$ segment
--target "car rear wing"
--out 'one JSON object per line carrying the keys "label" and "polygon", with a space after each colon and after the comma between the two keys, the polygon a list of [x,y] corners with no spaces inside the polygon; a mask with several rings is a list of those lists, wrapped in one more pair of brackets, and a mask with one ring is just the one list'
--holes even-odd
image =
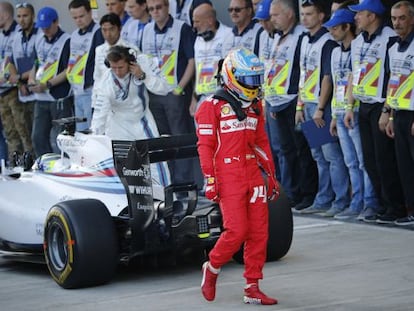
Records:
{"label": "car rear wing", "polygon": [[[154,207],[153,188],[151,174],[150,164],[165,161],[188,158],[197,157],[197,138],[195,134],[186,134],[188,135],[168,136],[150,139],[132,141],[112,140],[112,146],[115,169],[126,191],[128,200],[128,209],[131,220],[131,226],[132,230],[136,230],[145,231],[156,217],[156,211]],[[171,186],[165,188],[165,200],[172,201]],[[177,185],[178,189],[196,190],[196,186],[192,185]],[[134,242],[140,244],[141,239]],[[138,248],[143,245],[133,245]],[[173,203],[168,202],[168,206]],[[193,203],[196,204],[196,198]]]}

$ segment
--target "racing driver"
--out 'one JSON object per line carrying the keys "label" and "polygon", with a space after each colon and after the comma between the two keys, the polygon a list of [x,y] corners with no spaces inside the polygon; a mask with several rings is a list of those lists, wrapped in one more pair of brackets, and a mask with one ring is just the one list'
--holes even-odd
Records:
{"label": "racing driver", "polygon": [[279,184],[275,177],[275,171],[268,140],[265,130],[262,107],[259,97],[264,75],[264,67],[255,54],[244,48],[231,50],[223,62],[221,72],[222,88],[202,103],[195,116],[197,124],[198,149],[202,170],[206,180],[206,197],[220,204],[223,220],[224,231],[209,254],[209,261],[205,262],[202,268],[203,276],[201,286],[202,294],[207,301],[215,300],[216,282],[221,267],[231,259],[244,242],[244,257],[246,285],[244,291],[244,303],[270,305],[277,304],[277,299],[269,297],[259,290],[258,281],[263,278],[262,270],[265,263],[268,233],[268,200],[276,200],[279,195]]}

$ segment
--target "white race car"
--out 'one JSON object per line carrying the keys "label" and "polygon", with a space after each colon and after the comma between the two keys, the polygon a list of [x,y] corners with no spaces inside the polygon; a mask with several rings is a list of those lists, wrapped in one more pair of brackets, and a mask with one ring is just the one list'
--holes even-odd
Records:
{"label": "white race car", "polygon": [[[223,229],[219,206],[199,196],[196,184],[172,185],[164,187],[157,176],[157,165],[168,160],[197,156],[195,135],[167,137],[138,141],[111,141],[107,136],[64,132],[58,136],[58,144],[62,154],[47,154],[37,159],[30,171],[3,168],[0,177],[0,254],[14,259],[46,262],[52,277],[62,288],[76,288],[97,285],[109,281],[115,272],[118,264],[139,256],[163,254],[193,247],[208,249],[214,245]],[[286,197],[283,193],[278,201],[269,205],[270,217],[268,251],[268,261],[277,260],[287,253],[291,245],[293,230],[292,214]],[[242,259],[242,250],[234,258],[240,263]],[[65,124],[73,122],[72,117],[61,121]]]}

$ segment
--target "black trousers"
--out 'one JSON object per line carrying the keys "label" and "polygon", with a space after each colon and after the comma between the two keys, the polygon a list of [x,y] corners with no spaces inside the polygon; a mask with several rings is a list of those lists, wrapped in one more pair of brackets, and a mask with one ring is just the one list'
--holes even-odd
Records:
{"label": "black trousers", "polygon": [[395,148],[398,166],[402,188],[404,193],[407,211],[410,215],[414,215],[414,137],[411,132],[411,129],[414,122],[414,111],[399,110],[394,113]]}
{"label": "black trousers", "polygon": [[404,199],[398,171],[394,146],[394,140],[388,137],[384,132],[380,131],[378,123],[383,105],[383,103],[377,103],[371,104],[365,103],[361,103],[359,113],[359,124],[363,155],[365,167],[373,185],[382,206],[387,214],[392,214],[398,217],[405,217]]}

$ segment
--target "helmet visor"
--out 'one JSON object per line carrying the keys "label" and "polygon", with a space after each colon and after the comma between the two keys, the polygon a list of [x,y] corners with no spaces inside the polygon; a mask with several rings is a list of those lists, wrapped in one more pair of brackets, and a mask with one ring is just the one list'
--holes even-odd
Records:
{"label": "helmet visor", "polygon": [[243,87],[254,89],[261,86],[264,82],[264,75],[260,74],[258,75],[242,76],[236,77],[236,79]]}

